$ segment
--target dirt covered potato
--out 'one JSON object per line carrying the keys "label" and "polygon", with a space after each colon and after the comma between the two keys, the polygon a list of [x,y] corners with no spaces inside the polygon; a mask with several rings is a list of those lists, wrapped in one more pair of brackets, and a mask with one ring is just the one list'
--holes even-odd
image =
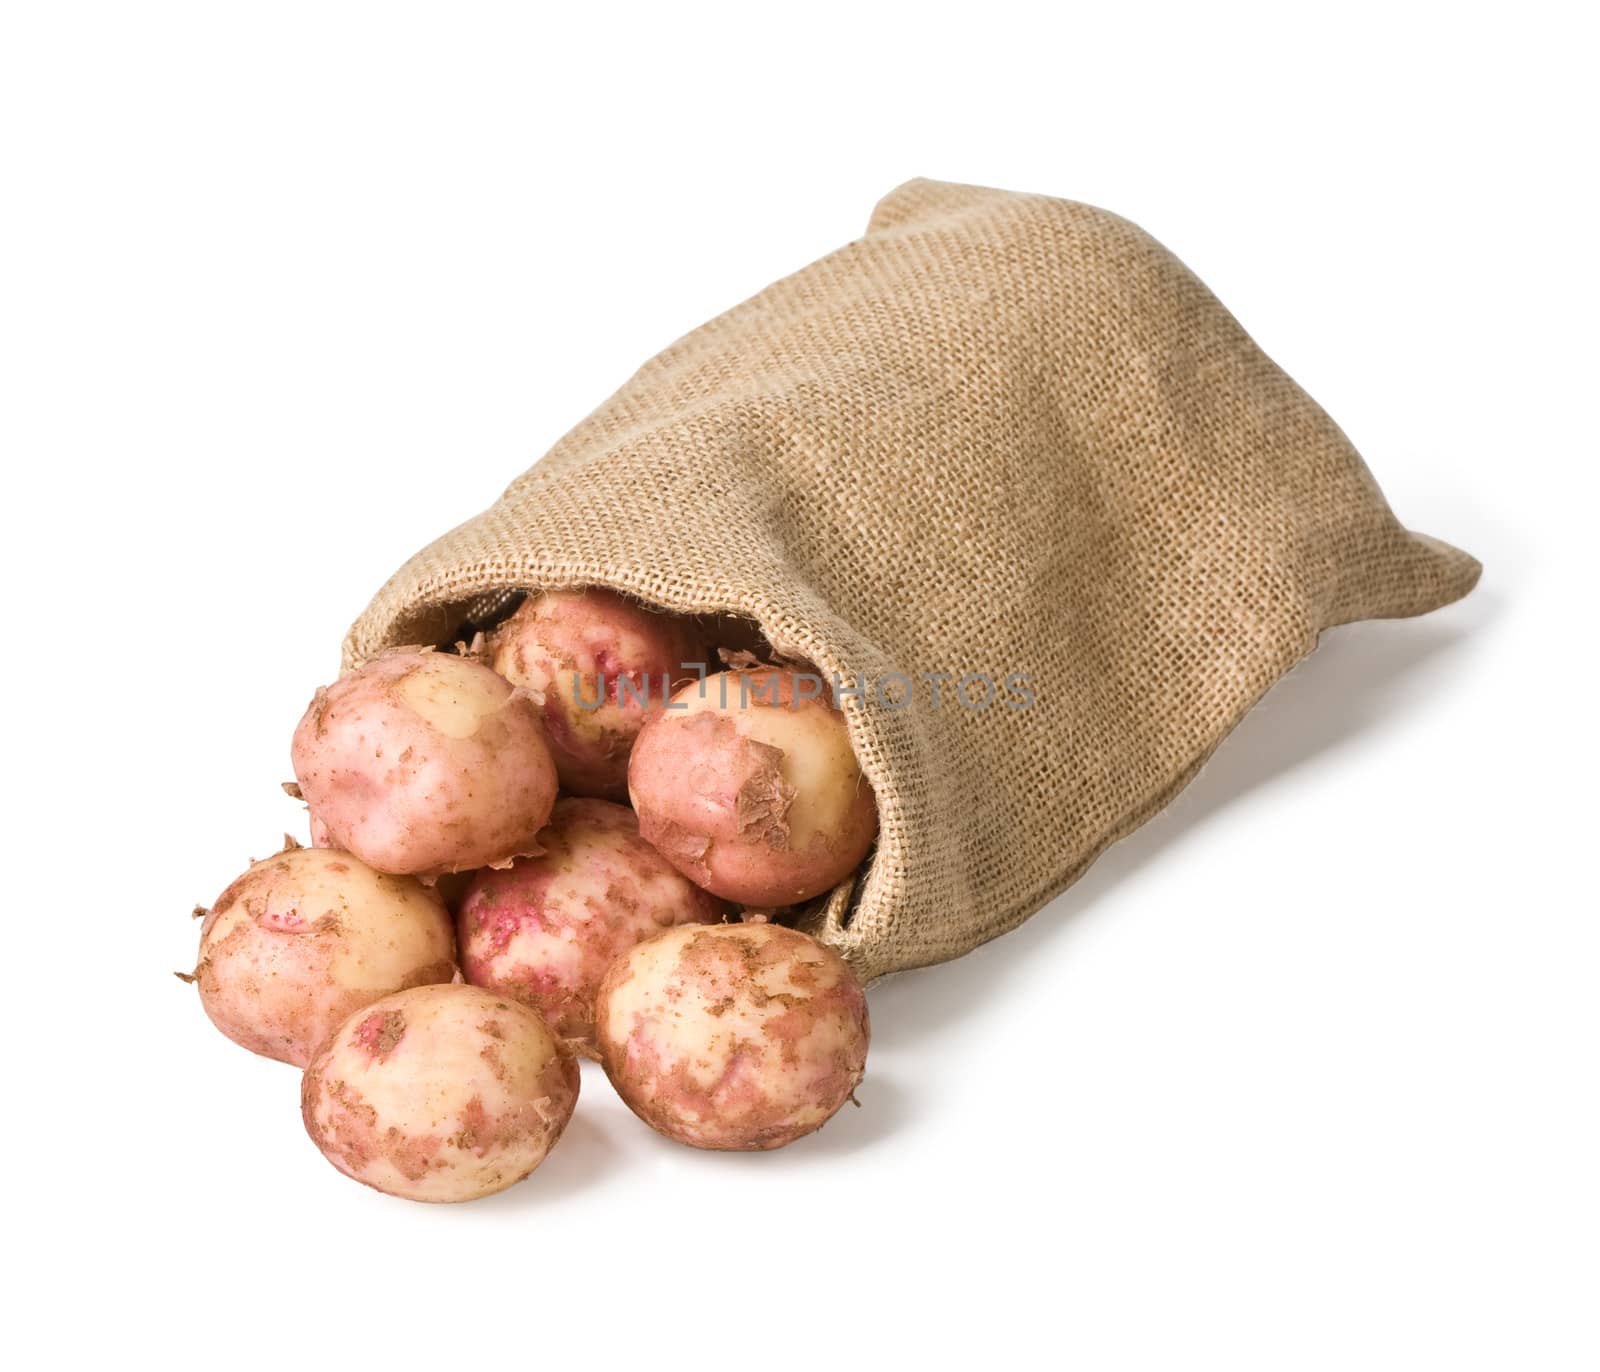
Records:
{"label": "dirt covered potato", "polygon": [[294,734],[292,755],[297,784],[319,827],[319,840],[350,851],[380,871],[432,876],[502,863],[534,849],[535,835],[548,819],[556,795],[556,776],[536,704],[482,664],[447,653],[419,652],[382,656],[317,692]]}
{"label": "dirt covered potato", "polygon": [[608,1076],[628,1106],[660,1133],[698,1148],[731,1150],[776,1149],[820,1127],[849,1099],[864,1072],[869,1036],[867,1003],[862,986],[838,954],[793,929],[769,923],[677,927],[635,947],[608,970],[596,998],[596,1026],[601,1058]]}
{"label": "dirt covered potato", "polygon": [[381,875],[345,852],[294,848],[253,865],[221,894],[203,921],[195,978],[205,1012],[225,1035],[254,1052],[304,1067],[320,1044],[349,1014],[399,989],[451,980],[455,972],[453,931],[447,912],[437,896],[412,878]]}
{"label": "dirt covered potato", "polygon": [[877,832],[875,797],[854,756],[842,714],[812,688],[821,684],[782,668],[720,673],[682,687],[673,697],[672,707],[649,721],[634,747],[629,774],[630,793],[644,837],[695,883],[726,899],[750,906],[777,907],[804,901],[835,886],[863,860]]}
{"label": "dirt covered potato", "polygon": [[579,1088],[579,1071],[535,1011],[481,988],[458,984],[418,988],[389,996],[346,1020],[311,1064],[302,1083],[302,1115],[310,1137],[334,1166],[350,1177],[389,1194],[420,1201],[465,1201],[500,1191],[527,1176],[544,1160],[571,1118]]}
{"label": "dirt covered potato", "polygon": [[488,637],[486,662],[512,683],[527,687],[543,698],[543,716],[563,790],[577,795],[626,800],[628,756],[644,721],[660,712],[672,689],[697,673],[685,670],[684,663],[704,663],[707,651],[692,620],[660,612],[604,588],[544,592],[531,596]]}
{"label": "dirt covered potato", "polygon": [[458,927],[463,971],[470,982],[520,1000],[539,1011],[556,1034],[584,1052],[593,1052],[592,1014],[594,993],[609,964],[641,940],[680,923],[716,921],[724,911],[721,903],[686,879],[641,838],[634,814],[624,806],[588,797],[558,800],[548,826],[538,836],[543,852],[502,870],[485,870],[474,877],[459,907]]}

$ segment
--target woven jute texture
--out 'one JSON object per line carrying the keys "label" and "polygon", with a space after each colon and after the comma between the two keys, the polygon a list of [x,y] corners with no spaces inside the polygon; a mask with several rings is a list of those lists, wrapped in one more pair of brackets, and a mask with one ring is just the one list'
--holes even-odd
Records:
{"label": "woven jute texture", "polygon": [[[1480,572],[1471,556],[1400,526],[1352,444],[1179,260],[1137,227],[1097,208],[1045,197],[915,179],[880,201],[863,236],[696,329],[650,361],[487,509],[414,556],[377,594],[344,643],[349,667],[394,644],[451,640],[487,593],[601,583],[677,612],[731,612],[755,620],[779,652],[894,696],[912,678],[908,705],[843,696],[852,740],[880,803],[881,839],[859,878],[806,917],[866,977],[952,958],[1015,926],[1080,875],[1099,852],[1169,802],[1259,696],[1337,623],[1424,613],[1466,594]],[[959,704],[954,688],[969,673],[968,699],[983,700],[982,674],[1000,686],[988,709]],[[1009,674],[1026,674],[1034,703],[1003,687]]]}

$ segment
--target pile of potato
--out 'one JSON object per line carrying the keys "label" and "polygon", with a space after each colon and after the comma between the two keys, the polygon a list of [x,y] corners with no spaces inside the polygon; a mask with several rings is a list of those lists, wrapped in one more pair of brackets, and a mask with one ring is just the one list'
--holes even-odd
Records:
{"label": "pile of potato", "polygon": [[204,914],[194,981],[212,1023],[244,1048],[303,1068],[302,1111],[309,1136],[340,1172],[389,1193],[422,1201],[463,1201],[498,1191],[532,1173],[561,1136],[580,1092],[576,1053],[596,1057],[628,1107],[662,1134],[699,1148],[774,1149],[819,1128],[850,1098],[863,1073],[869,1033],[865,992],[838,954],[781,922],[786,911],[831,889],[863,860],[877,833],[876,805],[837,710],[789,669],[724,652],[739,668],[707,671],[715,631],[595,588],[533,595],[487,637],[453,651],[397,650],[318,690],[293,736],[294,793],[308,804],[312,841],[251,865]]}

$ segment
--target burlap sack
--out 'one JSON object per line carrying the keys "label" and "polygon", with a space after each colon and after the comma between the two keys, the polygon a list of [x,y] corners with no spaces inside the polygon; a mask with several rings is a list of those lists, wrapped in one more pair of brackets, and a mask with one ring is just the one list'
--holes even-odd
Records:
{"label": "burlap sack", "polygon": [[[487,510],[421,551],[380,590],[344,643],[347,666],[396,643],[449,640],[504,589],[603,584],[680,612],[723,611],[755,619],[778,650],[851,680],[914,679],[905,707],[845,697],[851,737],[880,802],[881,840],[854,889],[838,890],[808,921],[866,977],[952,958],[1013,927],[1079,876],[1101,850],[1168,803],[1262,692],[1314,647],[1322,629],[1355,619],[1419,615],[1466,594],[1480,573],[1471,556],[1400,526],[1357,453],[1329,417],[1264,355],[1193,273],[1137,227],[1100,209],[1038,196],[915,179],[878,203],[865,235],[697,329],[650,361]],[[1028,676],[1034,703],[1002,690],[986,710],[953,699],[957,677]],[[939,709],[931,705],[931,674],[947,676]]]}

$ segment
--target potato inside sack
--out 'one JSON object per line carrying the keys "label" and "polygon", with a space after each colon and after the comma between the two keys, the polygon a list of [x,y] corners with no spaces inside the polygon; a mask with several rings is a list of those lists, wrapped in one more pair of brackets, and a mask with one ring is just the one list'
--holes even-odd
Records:
{"label": "potato inside sack", "polygon": [[318,840],[349,851],[380,871],[432,876],[498,864],[535,850],[535,837],[548,819],[556,794],[557,778],[536,704],[489,668],[449,653],[417,652],[382,656],[317,692],[294,734],[292,755],[297,784],[318,825]]}
{"label": "potato inside sack", "polygon": [[634,813],[624,806],[593,798],[567,798],[557,801],[549,825],[539,834],[540,853],[503,869],[478,872],[460,903],[458,923],[463,971],[470,982],[519,1000],[540,1012],[556,1034],[583,1052],[593,1053],[593,1001],[599,982],[612,962],[642,940],[678,924],[717,921],[725,911],[721,902],[686,879],[641,837]]}
{"label": "potato inside sack", "polygon": [[484,653],[489,666],[515,685],[527,687],[543,700],[543,716],[562,788],[575,795],[626,800],[628,759],[635,740],[647,720],[660,712],[671,692],[685,680],[700,675],[684,664],[705,664],[708,651],[694,620],[654,610],[608,589],[546,591],[532,596],[488,636]]}
{"label": "potato inside sack", "polygon": [[254,864],[222,893],[203,920],[195,979],[206,1014],[226,1036],[254,1052],[304,1068],[322,1042],[351,1013],[402,988],[450,981],[455,974],[453,929],[440,898],[413,879],[379,874],[346,852],[295,848]]}
{"label": "potato inside sack", "polygon": [[544,1160],[571,1118],[579,1090],[579,1069],[534,1010],[480,988],[459,984],[419,988],[387,997],[346,1020],[313,1061],[302,1082],[302,1116],[310,1138],[339,1171],[380,1191],[418,1201],[466,1201],[497,1192],[526,1177]]}
{"label": "potato inside sack", "polygon": [[807,900],[836,886],[863,861],[877,833],[876,798],[855,757],[842,714],[829,702],[817,677],[780,667],[718,673],[679,689],[667,710],[647,723],[635,746],[629,772],[630,792],[643,835],[691,880],[722,898],[757,907],[783,907]]}
{"label": "potato inside sack", "polygon": [[691,1146],[725,1150],[764,1150],[780,1147],[821,1127],[849,1098],[863,1076],[869,1040],[868,1004],[860,982],[836,953],[792,928],[770,923],[677,927],[635,947],[608,970],[596,1000],[596,1027],[602,1062],[613,1085],[632,1110],[659,1132]]}

